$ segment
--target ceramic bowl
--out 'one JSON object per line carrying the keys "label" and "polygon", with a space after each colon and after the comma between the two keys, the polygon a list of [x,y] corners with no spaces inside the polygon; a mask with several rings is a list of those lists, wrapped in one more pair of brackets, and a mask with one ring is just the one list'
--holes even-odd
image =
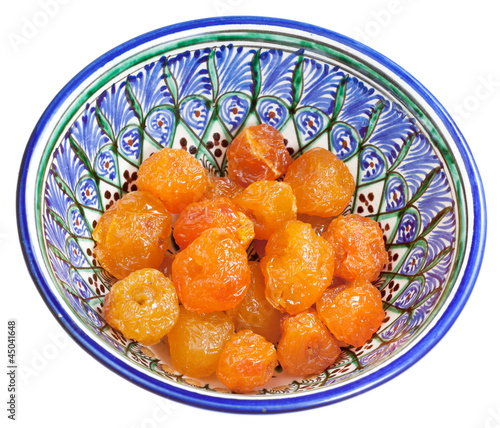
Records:
{"label": "ceramic bowl", "polygon": [[[485,205],[480,177],[466,143],[447,112],[423,86],[393,62],[369,48],[334,32],[302,23],[259,17],[235,17],[192,21],[156,30],[123,44],[93,62],[61,90],[40,119],[27,146],[20,173],[18,192],[18,218],[20,237],[29,271],[49,309],[73,338],[98,361],[138,385],[170,399],[210,409],[235,412],[279,412],[299,410],[332,403],[353,396],[391,379],[423,357],[449,329],[462,309],[474,285],[482,259],[486,229]],[[346,162],[358,183],[348,211],[375,218],[382,227],[390,259],[376,284],[383,297],[386,315],[380,330],[361,348],[345,348],[336,364],[317,376],[293,378],[277,371],[268,385],[252,394],[231,394],[215,378],[195,379],[179,375],[160,351],[127,340],[104,321],[101,306],[112,281],[96,260],[91,234],[101,214],[115,201],[136,187],[137,170],[143,159],[163,147],[184,148],[215,174],[226,173],[225,149],[241,128],[264,122],[282,131],[293,158],[314,147],[325,147]]]}

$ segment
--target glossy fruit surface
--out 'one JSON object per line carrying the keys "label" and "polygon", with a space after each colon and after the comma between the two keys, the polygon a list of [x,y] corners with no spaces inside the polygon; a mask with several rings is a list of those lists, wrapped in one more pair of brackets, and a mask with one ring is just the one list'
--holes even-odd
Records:
{"label": "glossy fruit surface", "polygon": [[226,176],[223,177],[210,174],[207,174],[207,187],[205,191],[200,200],[212,199],[216,199],[222,197],[226,197],[232,199],[238,194],[242,192],[244,188],[237,183]]}
{"label": "glossy fruit surface", "polygon": [[140,190],[148,191],[160,199],[165,205],[169,212],[176,214],[180,213],[188,204],[198,201],[202,196],[206,189],[207,185],[207,179],[205,170],[195,157],[181,149],[164,148],[147,158],[141,165],[138,172],[138,176],[137,185]]}
{"label": "glossy fruit surface", "polygon": [[141,269],[114,284],[111,289],[106,295],[103,308],[104,318],[111,326],[123,333],[126,338],[135,340],[147,346],[158,343],[173,327],[179,317],[179,304],[173,282],[156,269]]}
{"label": "glossy fruit surface", "polygon": [[316,306],[318,311],[319,316],[334,336],[338,339],[356,347],[362,346],[379,328],[385,316],[380,291],[367,280],[360,279],[355,281],[344,289],[328,291],[318,301]]}
{"label": "glossy fruit surface", "polygon": [[297,212],[296,200],[291,187],[288,183],[274,181],[262,180],[251,184],[241,193],[233,199],[235,203],[253,222],[255,229],[255,238],[261,240],[266,240],[282,225],[290,220],[296,220]]}
{"label": "glossy fruit surface", "polygon": [[243,298],[250,282],[251,275],[245,250],[233,236],[222,229],[213,228],[205,231],[182,251],[177,254],[172,265],[172,278],[181,302],[188,310],[203,313],[228,310],[237,306]]}
{"label": "glossy fruit surface", "polygon": [[223,312],[214,312],[206,314],[200,314],[186,310],[183,306],[180,306],[180,314],[178,320],[168,335],[168,340],[172,365],[182,374],[194,377],[205,377],[215,372],[219,358],[223,348],[234,332],[234,325],[228,316]]}
{"label": "glossy fruit surface", "polygon": [[226,153],[228,162],[228,174],[230,179],[245,187],[254,182],[260,180],[273,180],[284,174],[291,163],[292,159],[285,146],[283,137],[280,132],[267,124],[262,124],[245,128],[241,133],[236,136],[229,146]]}
{"label": "glossy fruit surface", "polygon": [[278,360],[285,371],[294,376],[302,376],[321,373],[327,368],[335,362],[341,351],[337,342],[326,327],[318,317],[316,311],[311,309],[292,316],[287,317],[283,322],[283,333],[278,345],[277,352]]}
{"label": "glossy fruit surface", "polygon": [[106,270],[118,279],[122,279],[138,269],[147,268],[157,268],[161,265],[171,232],[171,226],[172,220],[171,215],[160,200],[147,192],[137,191],[126,194],[122,199],[112,205],[101,217],[92,235],[96,243],[95,252],[100,263]]}
{"label": "glossy fruit surface", "polygon": [[189,205],[181,212],[175,224],[173,235],[178,246],[183,249],[195,239],[204,231],[210,228],[219,228],[223,229],[234,236],[246,250],[255,236],[253,223],[229,198],[223,197],[221,198],[201,201]]}
{"label": "glossy fruit surface", "polygon": [[280,320],[282,317],[282,313],[273,307],[267,300],[265,294],[265,281],[258,262],[250,261],[249,265],[251,272],[251,281],[244,298],[237,307],[227,312],[229,316],[235,324],[236,331],[247,329],[263,336],[271,343],[277,343],[281,335],[280,326]]}
{"label": "glossy fruit surface", "polygon": [[263,385],[271,379],[278,362],[274,345],[267,341],[261,336],[248,330],[242,330],[232,336],[225,346],[221,354],[218,364],[216,372],[218,379],[234,392],[243,393],[247,393],[258,387]]}
{"label": "glossy fruit surface", "polygon": [[331,152],[318,146],[306,152],[295,160],[289,168],[283,180],[291,185],[297,200],[297,206],[298,212],[314,216],[327,217],[336,216],[342,213],[351,200],[355,187],[355,181],[347,166]]}
{"label": "glossy fruit surface", "polygon": [[310,225],[296,220],[288,222],[274,233],[270,238],[266,247],[266,255],[261,261],[261,268],[265,278],[266,286],[266,297],[271,304],[281,311],[296,314],[309,308],[321,295],[331,283],[334,271],[334,258],[332,246],[323,238],[317,235]]}
{"label": "glossy fruit surface", "polygon": [[351,281],[358,278],[363,278],[374,282],[379,276],[384,266],[388,260],[388,256],[383,238],[383,233],[377,222],[369,218],[356,214],[350,214],[345,216],[340,216],[334,220],[332,222],[323,236],[333,246],[335,257],[335,275]]}

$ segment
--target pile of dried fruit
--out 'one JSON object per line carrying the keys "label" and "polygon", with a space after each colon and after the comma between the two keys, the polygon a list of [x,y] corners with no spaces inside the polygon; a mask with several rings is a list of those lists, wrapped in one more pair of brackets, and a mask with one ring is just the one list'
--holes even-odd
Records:
{"label": "pile of dried fruit", "polygon": [[[387,260],[382,231],[374,220],[354,214],[342,216],[353,195],[355,182],[346,165],[327,149],[315,148],[292,160],[278,131],[265,124],[244,129],[227,148],[228,177],[209,176],[197,160],[182,149],[163,149],[145,160],[138,171],[138,191],[127,194],[104,213],[93,233],[99,263],[118,280],[104,299],[104,316],[108,323],[128,338],[149,346],[167,340],[172,364],[184,376],[205,377],[214,373],[231,391],[245,393],[265,384],[272,376],[278,363],[288,373],[295,376],[318,374],[333,364],[341,352],[340,346],[362,346],[380,326],[385,315],[379,290],[371,284],[379,275]],[[172,214],[179,214],[173,229],[173,237],[180,250],[174,256],[165,256],[172,229]],[[252,242],[261,262],[249,261],[246,250]]]}

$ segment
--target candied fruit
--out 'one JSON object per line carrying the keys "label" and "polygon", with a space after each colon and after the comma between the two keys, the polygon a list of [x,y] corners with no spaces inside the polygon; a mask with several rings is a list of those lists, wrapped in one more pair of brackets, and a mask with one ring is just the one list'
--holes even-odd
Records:
{"label": "candied fruit", "polygon": [[224,197],[220,198],[202,201],[190,204],[183,210],[176,221],[173,235],[176,242],[180,249],[184,249],[196,238],[204,231],[211,228],[221,228],[232,234],[240,243],[246,249],[250,244],[255,235],[254,230],[254,223],[229,199]]}
{"label": "candied fruit", "polygon": [[374,282],[379,276],[384,266],[388,260],[388,256],[383,238],[383,233],[377,222],[369,218],[356,214],[350,214],[345,216],[340,216],[332,221],[326,232],[322,236],[333,246],[335,257],[335,275],[343,278],[349,281],[359,278],[363,278]]}
{"label": "candied fruit", "polygon": [[286,223],[271,236],[266,247],[266,255],[261,261],[261,268],[265,278],[266,286],[266,297],[271,304],[281,311],[294,315],[309,308],[321,295],[331,283],[334,271],[334,256],[332,247],[325,239],[317,235],[310,225],[296,220],[291,220]]}
{"label": "candied fruit", "polygon": [[180,373],[193,377],[205,377],[210,375],[215,372],[220,355],[224,346],[234,333],[234,325],[228,316],[223,312],[214,312],[206,314],[200,314],[189,311],[180,305],[180,313],[179,318],[167,337],[170,350],[171,363]]}
{"label": "candied fruit", "polygon": [[96,243],[95,253],[102,267],[117,279],[123,279],[136,270],[144,268],[159,268],[163,260],[164,254],[170,240],[172,217],[161,201],[149,193],[141,191],[135,191],[127,194],[108,209],[101,217],[92,235]]}
{"label": "candied fruit", "polygon": [[228,174],[230,179],[245,187],[258,180],[273,180],[278,178],[285,173],[288,167],[292,163],[292,159],[285,146],[283,137],[279,131],[266,124],[259,124],[261,125],[251,126],[246,128],[239,134],[235,138],[229,146],[226,153],[228,164]]}
{"label": "candied fruit", "polygon": [[335,338],[355,347],[361,347],[378,330],[385,316],[380,291],[367,280],[363,279],[357,279],[349,285],[338,290],[334,289],[328,289],[321,298],[317,300],[316,306],[320,319],[323,321]]}
{"label": "candied fruit", "polygon": [[167,278],[159,271],[155,269],[142,269],[134,272],[125,278],[115,283],[106,295],[103,308],[104,317],[108,324],[122,333],[126,338],[134,340],[148,346],[158,343],[173,327],[179,317],[179,304],[174,285],[171,280]]}
{"label": "candied fruit", "polygon": [[284,181],[290,184],[297,199],[297,209],[299,213],[308,214],[313,216],[328,217],[336,216],[342,213],[351,200],[355,187],[355,181],[347,166],[331,152],[323,148],[318,147],[309,150],[300,156],[290,165],[285,176]]}
{"label": "candied fruit", "polygon": [[249,330],[243,330],[233,335],[224,347],[220,357],[216,371],[216,375],[221,382],[234,392],[243,393],[247,393],[258,387],[263,385],[270,380],[277,365],[277,361],[276,350],[273,344],[267,341],[264,337]]}
{"label": "candied fruit", "polygon": [[297,212],[296,201],[291,187],[287,183],[263,180],[252,183],[241,193],[233,199],[234,203],[252,220],[255,228],[255,238],[261,240],[268,240],[272,233],[287,221],[296,219]]}
{"label": "candied fruit", "polygon": [[333,219],[333,217],[326,217],[312,216],[307,214],[297,213],[297,220],[310,224],[316,233],[321,236],[327,229],[329,225]]}
{"label": "candied fruit", "polygon": [[182,149],[177,149],[165,148],[153,154],[142,163],[139,169],[138,174],[137,185],[140,190],[148,191],[160,199],[165,205],[169,212],[174,214],[178,214],[188,205],[199,200],[205,192],[207,185],[206,171],[197,159]]}
{"label": "candied fruit", "polygon": [[265,284],[263,275],[258,262],[250,261],[249,265],[251,272],[251,281],[244,298],[237,307],[228,311],[227,313],[235,325],[236,331],[247,329],[263,336],[270,342],[276,344],[281,336],[280,325],[280,320],[282,317],[282,313],[273,307],[267,300],[265,294]]}
{"label": "candied fruit", "polygon": [[233,198],[245,189],[237,183],[226,176],[222,177],[211,174],[207,174],[207,187],[205,191],[200,200],[215,199],[222,197]]}
{"label": "candied fruit", "polygon": [[217,311],[224,311],[234,308],[241,302],[250,283],[251,275],[245,250],[234,237],[223,229],[212,228],[205,231],[183,250],[176,255],[172,267],[172,279],[176,288],[179,299],[186,309],[200,313],[207,313]]}
{"label": "candied fruit", "polygon": [[319,318],[315,310],[310,309],[295,315],[287,317],[283,322],[283,333],[278,345],[277,352],[278,360],[284,370],[288,373],[295,376],[304,376],[308,375],[319,374],[335,362],[341,351],[337,341],[336,340]]}

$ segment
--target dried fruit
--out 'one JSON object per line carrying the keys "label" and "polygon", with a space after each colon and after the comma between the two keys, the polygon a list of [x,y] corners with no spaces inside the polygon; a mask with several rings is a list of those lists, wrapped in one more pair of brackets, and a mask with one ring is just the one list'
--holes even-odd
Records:
{"label": "dried fruit", "polygon": [[148,191],[160,199],[165,205],[169,212],[176,214],[180,213],[185,207],[191,203],[198,201],[202,196],[207,186],[207,179],[205,170],[195,157],[181,149],[164,148],[152,155],[141,164],[138,173],[137,187],[141,190]]}
{"label": "dried fruit", "polygon": [[281,182],[263,180],[252,183],[241,193],[233,199],[234,203],[252,220],[255,228],[255,238],[261,240],[267,240],[275,230],[288,221],[296,219],[297,212],[296,201],[292,189],[288,184]]}
{"label": "dried fruit", "polygon": [[319,374],[335,362],[341,351],[338,343],[318,317],[317,312],[311,309],[292,316],[287,317],[283,322],[283,333],[278,345],[277,352],[278,360],[285,371],[294,376],[302,376],[314,374]]}
{"label": "dried fruit", "polygon": [[97,244],[95,252],[100,263],[109,273],[119,279],[123,279],[136,270],[144,268],[157,268],[161,265],[171,232],[171,215],[159,199],[146,192],[136,191],[128,194],[110,207],[101,217],[92,235]]}
{"label": "dried fruit", "polygon": [[213,228],[205,231],[182,251],[177,254],[172,266],[172,279],[176,288],[179,299],[186,309],[200,313],[229,310],[237,306],[243,298],[250,282],[250,271],[245,250],[233,236],[222,229]]}
{"label": "dried fruit", "polygon": [[281,311],[296,314],[309,308],[321,295],[331,283],[334,271],[334,257],[332,247],[326,240],[315,233],[310,225],[296,220],[288,222],[274,233],[270,238],[266,247],[266,255],[261,261],[261,268],[265,278],[266,286],[266,297],[272,305]]}
{"label": "dried fruit", "polygon": [[331,152],[323,148],[318,147],[309,150],[295,160],[289,167],[285,176],[284,181],[290,184],[296,197],[298,212],[314,216],[331,217],[341,214],[352,198],[355,187],[355,181],[347,166]]}
{"label": "dried fruit", "polygon": [[362,346],[379,328],[385,316],[380,291],[367,280],[359,279],[347,286],[340,286],[340,289],[328,289],[316,304],[317,311],[320,318],[326,325],[332,334],[338,339],[356,347]]}
{"label": "dried fruit", "polygon": [[212,199],[216,199],[222,197],[233,198],[245,189],[237,183],[226,176],[222,177],[213,175],[211,174],[207,174],[207,187],[201,199],[200,200]]}
{"label": "dried fruit", "polygon": [[291,163],[292,159],[285,146],[283,137],[280,132],[267,124],[262,124],[245,128],[232,142],[229,146],[226,152],[228,163],[228,174],[230,179],[245,187],[258,180],[273,180],[284,174]]}
{"label": "dried fruit", "polygon": [[245,393],[252,391],[253,389],[263,385],[270,380],[277,365],[276,351],[274,345],[267,341],[261,336],[249,330],[242,330],[232,336],[225,346],[221,354],[216,371],[216,375],[221,382],[234,392]]}
{"label": "dried fruit", "polygon": [[297,215],[297,220],[310,224],[316,233],[321,236],[327,229],[334,217],[326,217],[312,216],[307,214],[299,213]]}
{"label": "dried fruit", "polygon": [[175,224],[174,233],[175,240],[180,249],[184,249],[196,238],[204,231],[210,228],[219,228],[223,229],[234,236],[246,250],[254,237],[254,223],[229,199],[224,197],[215,199],[197,202],[189,205],[182,211]]}
{"label": "dried fruit", "polygon": [[335,257],[335,276],[339,276],[350,281],[358,278],[362,278],[372,281],[376,280],[388,260],[388,256],[383,238],[383,233],[377,222],[369,218],[361,216],[357,214],[350,214],[345,216],[340,216],[333,221],[323,236],[333,246]]}
{"label": "dried fruit", "polygon": [[191,312],[180,305],[180,314],[178,320],[168,335],[168,342],[170,350],[171,364],[182,374],[194,377],[205,377],[215,372],[220,355],[224,346],[234,333],[234,325],[228,316],[223,312],[214,312],[206,314],[199,314],[195,312]]}
{"label": "dried fruit", "polygon": [[263,336],[271,343],[277,343],[281,335],[280,326],[280,320],[282,317],[282,313],[273,307],[267,300],[265,294],[265,284],[263,275],[258,262],[250,261],[249,265],[251,272],[251,281],[244,298],[237,307],[226,312],[235,325],[236,331],[247,329]]}
{"label": "dried fruit", "polygon": [[160,272],[154,269],[142,269],[132,273],[127,277],[115,283],[105,297],[103,312],[105,320],[114,328],[120,331],[126,338],[135,340],[147,346],[158,343],[173,327],[179,317],[179,304],[174,286],[171,280],[167,278]]}

